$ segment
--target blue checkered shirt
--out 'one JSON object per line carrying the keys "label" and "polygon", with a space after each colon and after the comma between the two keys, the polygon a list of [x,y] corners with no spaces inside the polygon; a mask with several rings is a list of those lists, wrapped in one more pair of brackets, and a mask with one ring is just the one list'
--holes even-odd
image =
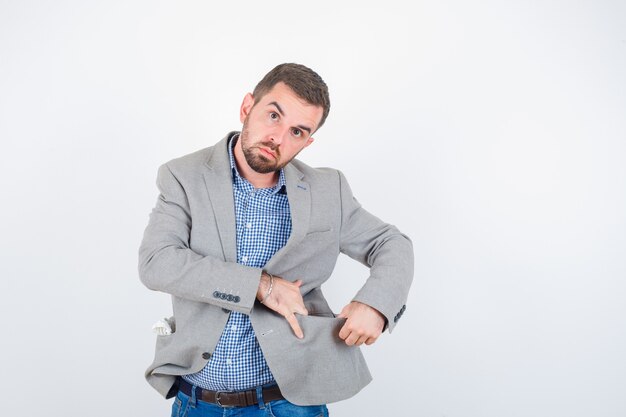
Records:
{"label": "blue checkered shirt", "polygon": [[[236,221],[237,263],[253,267],[262,268],[275,252],[285,245],[291,232],[291,219],[287,197],[284,173],[281,168],[277,185],[271,188],[255,189],[253,185],[239,175],[234,159],[232,148],[239,136],[235,136],[229,143],[228,147],[231,167],[233,174],[233,187]],[[210,360],[202,370],[196,373],[182,376],[190,383],[213,391],[238,391],[273,382],[274,378],[264,358],[248,315],[233,311]]]}

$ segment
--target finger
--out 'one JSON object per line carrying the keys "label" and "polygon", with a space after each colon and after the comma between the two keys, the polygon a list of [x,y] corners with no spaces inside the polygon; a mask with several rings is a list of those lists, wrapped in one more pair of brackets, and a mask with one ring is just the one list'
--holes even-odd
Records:
{"label": "finger", "polygon": [[366,345],[370,345],[376,342],[377,338],[378,337],[372,337],[368,338],[365,342]]}
{"label": "finger", "polygon": [[342,340],[346,340],[346,338],[350,335],[351,331],[348,326],[347,323],[344,323],[338,335]]}
{"label": "finger", "polygon": [[360,336],[355,343],[356,346],[360,346],[368,340],[370,338],[367,336]]}
{"label": "finger", "polygon": [[303,333],[297,320],[294,314],[292,313],[291,313],[285,316],[285,317],[290,325],[296,336],[301,339],[304,337]]}
{"label": "finger", "polygon": [[303,283],[304,282],[300,279],[297,280],[293,282],[296,286],[300,287]]}
{"label": "finger", "polygon": [[350,334],[345,340],[346,345],[351,346],[353,346],[356,342],[358,340],[358,336],[355,332],[351,332]]}
{"label": "finger", "polygon": [[348,311],[347,313],[348,305],[347,305],[345,306],[344,306],[340,313],[336,316],[339,318],[347,318],[348,316]]}
{"label": "finger", "polygon": [[304,305],[300,305],[293,309],[296,310],[293,312],[299,314],[303,315],[308,316],[308,311]]}

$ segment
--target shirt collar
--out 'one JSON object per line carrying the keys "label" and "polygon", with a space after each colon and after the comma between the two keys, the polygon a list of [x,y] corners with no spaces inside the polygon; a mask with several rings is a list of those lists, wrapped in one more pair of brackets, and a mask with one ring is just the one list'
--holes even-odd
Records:
{"label": "shirt collar", "polygon": [[[239,133],[235,133],[229,140],[228,145],[228,149],[230,164],[233,176],[233,180],[235,184],[239,183],[248,184],[252,187],[252,185],[244,178],[240,175],[236,166],[233,149],[240,135]],[[272,194],[280,193],[282,194],[286,194],[286,183],[284,171],[281,167],[279,173],[279,177],[278,181],[276,185],[270,189]]]}

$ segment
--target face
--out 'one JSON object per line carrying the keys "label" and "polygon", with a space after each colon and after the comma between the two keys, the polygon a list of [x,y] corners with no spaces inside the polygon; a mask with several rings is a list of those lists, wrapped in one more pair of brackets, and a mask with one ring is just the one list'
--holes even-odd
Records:
{"label": "face", "polygon": [[287,86],[283,83],[278,83],[254,105],[254,98],[251,94],[247,94],[241,106],[240,117],[243,126],[238,145],[242,147],[243,154],[247,163],[254,171],[264,174],[277,171],[286,165],[303,149],[313,142],[311,134],[315,131],[323,113],[322,107],[311,105],[300,98]]}

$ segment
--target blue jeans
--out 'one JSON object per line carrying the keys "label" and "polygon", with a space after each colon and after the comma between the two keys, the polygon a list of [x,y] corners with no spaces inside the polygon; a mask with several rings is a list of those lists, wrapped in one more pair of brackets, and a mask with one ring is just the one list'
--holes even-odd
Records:
{"label": "blue jeans", "polygon": [[212,403],[205,402],[189,396],[179,391],[173,402],[171,417],[263,417],[328,417],[329,415],[326,405],[306,406],[298,406],[284,399],[267,402],[264,402],[259,390],[257,390],[257,396],[260,404],[244,407],[222,407]]}

